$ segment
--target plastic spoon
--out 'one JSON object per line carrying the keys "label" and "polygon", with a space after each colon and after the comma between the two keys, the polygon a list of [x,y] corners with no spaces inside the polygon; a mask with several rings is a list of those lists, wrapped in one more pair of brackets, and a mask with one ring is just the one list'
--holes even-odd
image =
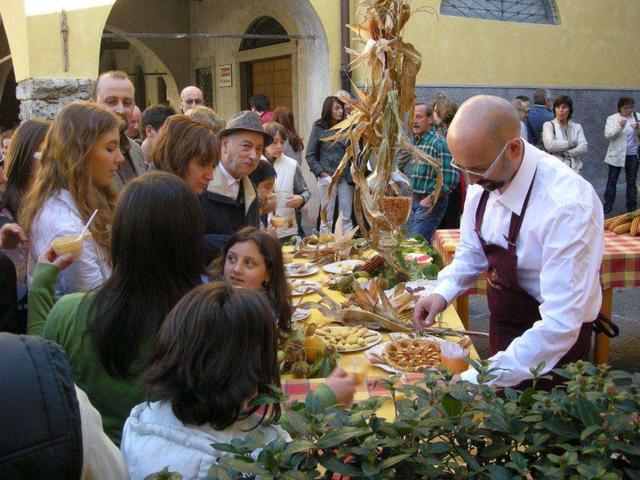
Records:
{"label": "plastic spoon", "polygon": [[81,231],[76,240],[81,240],[84,234],[89,227],[98,212],[98,209],[96,209],[91,216]]}

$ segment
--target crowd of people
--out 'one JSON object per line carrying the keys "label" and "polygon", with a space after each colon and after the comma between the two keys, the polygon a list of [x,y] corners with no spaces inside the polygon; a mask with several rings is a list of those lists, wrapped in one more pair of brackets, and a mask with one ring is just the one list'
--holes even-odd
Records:
{"label": "crowd of people", "polygon": [[[327,97],[306,143],[298,136],[292,111],[282,107],[272,109],[268,97],[259,93],[250,99],[251,108],[224,119],[204,105],[203,92],[193,85],[181,90],[179,112],[160,104],[141,110],[134,105],[134,87],[125,72],[109,71],[98,77],[90,101],[67,104],[52,121],[28,120],[1,138],[6,178],[0,204],[0,298],[1,306],[0,362],[20,365],[2,378],[3,397],[13,399],[11,426],[17,433],[22,420],[32,425],[17,443],[5,438],[1,453],[14,452],[7,468],[15,472],[53,467],[69,472],[66,478],[143,478],[169,464],[188,478],[202,477],[220,454],[210,444],[228,441],[252,429],[261,429],[268,439],[288,439],[286,432],[264,420],[279,418],[281,407],[277,402],[262,409],[250,400],[280,382],[276,353],[279,336],[291,330],[292,306],[283,263],[282,242],[305,235],[300,212],[313,196],[303,174],[303,161],[316,179],[320,204],[328,208],[316,226],[321,233],[331,232],[340,211],[343,231],[353,226],[354,184],[347,170],[330,194],[328,186],[348,146],[344,141],[325,141],[348,113],[347,91]],[[447,96],[415,106],[411,136],[414,146],[441,162],[442,172],[415,161],[411,153],[397,148],[397,168],[408,177],[414,192],[408,230],[430,240],[437,228],[459,228],[464,204],[482,205],[477,233],[482,223],[488,192],[502,188],[522,165],[536,165],[538,148],[552,154],[539,162],[538,174],[528,166],[523,192],[531,191],[534,180],[559,189],[565,184],[564,165],[579,173],[588,146],[581,126],[572,121],[573,100],[564,94],[552,100],[546,90],[536,90],[531,109],[527,96],[513,99],[519,122],[509,103],[488,100],[462,105],[467,117],[459,120],[456,103]],[[606,119],[608,177],[604,212],[612,211],[618,177],[624,166],[627,182],[627,209],[635,209],[639,127],[632,97],[621,97],[617,113]],[[473,249],[443,276],[441,291],[416,308],[416,322],[428,324],[454,297],[469,287],[471,265],[478,272],[487,266],[476,254],[488,246],[466,238]],[[489,110],[510,126],[489,167],[479,170],[461,141],[485,133],[473,122]],[[318,392],[324,406],[352,402],[356,379],[337,368]],[[534,343],[557,361],[565,350],[550,346],[553,335],[539,334]],[[502,356],[503,362],[525,379],[522,353]],[[592,281],[578,293],[590,298],[587,315],[591,315],[598,296]],[[549,212],[551,199],[534,195],[531,208]],[[493,346],[492,354],[506,349],[516,334],[512,332]],[[545,292],[533,288],[532,318]],[[464,236],[474,230],[469,213],[462,217]],[[55,430],[48,427],[47,414],[63,418]],[[23,408],[17,398],[24,394],[39,396]],[[597,225],[598,217],[590,208],[583,223]],[[465,204],[469,179],[484,188],[469,191],[471,198]],[[56,239],[67,239],[68,254],[55,247]],[[495,165],[507,155],[515,170]],[[530,255],[542,246],[530,241],[524,247]],[[487,220],[496,232],[498,219],[511,218],[503,214]],[[567,198],[584,180],[572,178]],[[527,235],[538,227],[525,223],[522,229]],[[579,208],[567,224],[579,222]],[[506,179],[489,180],[496,171]],[[558,279],[564,264],[557,262]],[[33,382],[44,386],[34,393]]]}

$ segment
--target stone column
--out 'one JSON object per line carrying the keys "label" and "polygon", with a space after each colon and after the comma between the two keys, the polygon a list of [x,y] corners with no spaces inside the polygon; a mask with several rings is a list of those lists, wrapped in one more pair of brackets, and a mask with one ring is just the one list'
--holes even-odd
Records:
{"label": "stone column", "polygon": [[19,82],[16,89],[16,96],[20,103],[20,120],[35,118],[53,119],[57,112],[67,104],[77,100],[88,100],[94,83],[94,79],[56,78],[31,78]]}

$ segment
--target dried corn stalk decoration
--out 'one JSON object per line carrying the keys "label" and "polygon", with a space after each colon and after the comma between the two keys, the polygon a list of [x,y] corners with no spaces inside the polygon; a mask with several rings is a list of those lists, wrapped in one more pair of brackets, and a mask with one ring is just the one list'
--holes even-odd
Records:
{"label": "dried corn stalk decoration", "polygon": [[[436,193],[440,190],[442,183],[441,163],[413,146],[403,129],[410,130],[415,104],[415,87],[416,77],[421,65],[421,55],[412,45],[402,40],[402,33],[411,15],[410,0],[365,0],[360,3],[365,12],[365,23],[348,26],[364,45],[362,51],[347,50],[353,57],[349,70],[364,66],[367,71],[366,91],[353,85],[357,96],[356,100],[344,99],[354,108],[349,117],[332,128],[338,132],[325,140],[332,141],[340,139],[347,141],[346,152],[336,171],[329,188],[330,193],[346,169],[350,167],[355,186],[354,205],[356,219],[361,231],[373,249],[377,250],[392,266],[397,263],[380,245],[379,231],[397,231],[397,221],[383,203],[384,197],[388,195],[389,179],[395,168],[394,161],[396,150],[402,148],[412,152],[415,162],[425,162],[440,171],[437,178]],[[367,163],[374,156],[376,160],[374,174],[375,181],[368,183],[366,176]],[[370,227],[365,227],[365,218]]]}

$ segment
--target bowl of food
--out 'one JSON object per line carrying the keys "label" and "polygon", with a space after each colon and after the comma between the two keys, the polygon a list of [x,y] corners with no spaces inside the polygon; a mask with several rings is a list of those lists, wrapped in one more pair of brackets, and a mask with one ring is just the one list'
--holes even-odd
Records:
{"label": "bowl of food", "polygon": [[51,244],[57,256],[61,256],[65,254],[70,254],[75,259],[79,258],[82,254],[83,250],[83,243],[84,237],[73,234],[59,237],[52,240]]}
{"label": "bowl of food", "polygon": [[271,224],[273,227],[278,228],[284,227],[288,220],[284,217],[276,215],[272,215],[270,219]]}

